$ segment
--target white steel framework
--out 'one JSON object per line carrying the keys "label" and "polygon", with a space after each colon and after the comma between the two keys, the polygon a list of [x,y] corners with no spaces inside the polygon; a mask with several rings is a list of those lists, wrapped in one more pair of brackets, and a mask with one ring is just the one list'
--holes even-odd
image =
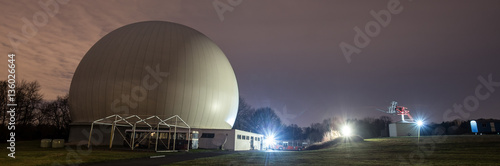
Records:
{"label": "white steel framework", "polygon": [[[94,129],[94,124],[103,125],[108,125],[112,126],[111,128],[109,148],[111,149],[113,144],[114,136],[115,131],[117,126],[128,127],[132,127],[132,132],[131,137],[129,142],[120,130],[117,130],[122,137],[133,151],[136,143],[135,138],[137,125],[142,123],[149,127],[150,134],[153,133],[152,131],[156,130],[156,134],[155,149],[156,152],[162,152],[158,150],[158,141],[160,126],[165,126],[169,129],[168,142],[166,147],[168,152],[170,149],[170,132],[173,127],[173,146],[172,151],[175,151],[177,128],[181,128],[188,129],[187,138],[188,142],[187,151],[189,151],[190,137],[191,129],[189,125],[181,118],[177,115],[164,119],[157,116],[151,116],[143,118],[137,115],[133,115],[125,117],[115,114],[93,121],[90,131],[89,135],[88,146],[90,149],[93,127]],[[143,142],[144,138],[137,143]]]}

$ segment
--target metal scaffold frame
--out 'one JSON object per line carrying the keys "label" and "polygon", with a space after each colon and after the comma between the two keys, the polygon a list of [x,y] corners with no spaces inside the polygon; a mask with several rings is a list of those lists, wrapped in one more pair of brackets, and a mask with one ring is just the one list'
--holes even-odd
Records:
{"label": "metal scaffold frame", "polygon": [[[110,139],[109,148],[111,149],[113,144],[114,136],[115,131],[117,126],[128,127],[132,127],[132,133],[130,137],[130,143],[120,130],[117,130],[124,140],[130,146],[131,150],[134,150],[135,144],[135,139],[137,124],[142,123],[149,127],[149,131],[156,129],[156,133],[155,150],[157,152],[165,152],[163,151],[158,151],[158,142],[160,130],[160,126],[165,126],[169,128],[168,141],[166,149],[169,149],[170,141],[170,132],[172,128],[174,129],[173,136],[173,146],[172,151],[175,151],[177,128],[181,128],[188,129],[187,138],[188,142],[187,151],[189,151],[189,146],[191,139],[191,129],[189,125],[181,118],[177,115],[175,115],[165,119],[161,119],[160,117],[156,116],[151,116],[143,118],[137,115],[132,115],[125,117],[115,114],[93,121],[90,131],[89,136],[88,144],[88,148],[90,148],[92,135],[94,124],[103,125],[108,125],[112,126],[110,135]],[[156,122],[147,122],[154,120]],[[135,122],[131,121],[135,119]]]}
{"label": "metal scaffold frame", "polygon": [[400,115],[402,120],[402,121],[406,121],[405,116],[408,116],[409,120],[409,122],[415,122],[415,121],[411,115],[410,116],[410,112],[408,108],[403,106],[398,106],[398,103],[396,101],[392,101],[391,104],[392,105],[388,107],[388,111],[380,110],[382,109],[376,109],[378,110],[382,112],[383,112],[394,115]]}

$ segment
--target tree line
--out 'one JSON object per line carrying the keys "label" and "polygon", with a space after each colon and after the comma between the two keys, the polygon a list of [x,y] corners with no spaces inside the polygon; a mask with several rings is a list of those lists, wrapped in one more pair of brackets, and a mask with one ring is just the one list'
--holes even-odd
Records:
{"label": "tree line", "polygon": [[[29,82],[22,79],[21,81],[16,83],[15,93],[15,102],[17,105],[15,113],[15,124],[16,140],[28,140],[44,138],[67,138],[69,135],[69,130],[70,118],[68,100],[68,95],[56,97],[58,99],[51,101],[47,101],[43,100],[43,96],[40,92],[41,88],[40,84],[36,81]],[[8,86],[7,80],[2,80],[0,83],[0,108],[0,137],[3,140],[7,140],[9,131],[7,126],[10,121],[11,115],[7,112],[9,108],[7,106],[8,96],[7,92]]]}
{"label": "tree line", "polygon": [[320,142],[335,138],[340,135],[339,129],[346,124],[348,124],[354,128],[356,128],[356,133],[365,138],[388,136],[388,124],[391,123],[391,118],[386,116],[375,119],[376,118],[365,118],[360,120],[356,119],[348,119],[346,120],[334,117],[325,119],[319,123],[313,123],[309,126],[305,127],[300,127],[295,124],[291,124],[287,125],[282,123],[282,122],[273,109],[268,107],[260,108],[255,109],[245,102],[244,99],[240,98],[237,118],[233,127],[233,129],[237,129],[262,134],[266,136],[274,135],[277,139],[288,140],[300,140],[310,142]]}
{"label": "tree line", "polygon": [[[389,137],[389,124],[393,122],[390,116],[383,116],[376,118],[367,117],[362,119],[344,119],[336,117],[326,118],[322,122],[314,123],[306,127],[300,127],[295,124],[291,124],[287,125],[283,123],[272,108],[267,107],[255,109],[245,102],[244,99],[240,98],[237,118],[233,127],[233,129],[243,130],[261,134],[267,136],[272,135],[281,140],[289,140],[309,142],[321,142],[330,140],[340,136],[340,128],[347,124],[353,129],[353,134],[364,138]],[[421,130],[421,135],[454,135],[471,134],[470,120],[455,120],[453,121],[427,124]]]}

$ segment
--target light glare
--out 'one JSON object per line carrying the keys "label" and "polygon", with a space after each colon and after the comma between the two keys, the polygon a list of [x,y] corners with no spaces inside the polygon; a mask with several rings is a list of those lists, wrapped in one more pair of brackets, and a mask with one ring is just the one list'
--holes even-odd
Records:
{"label": "light glare", "polygon": [[343,126],[342,129],[342,135],[344,136],[348,136],[346,137],[351,136],[352,132],[351,128],[348,126]]}
{"label": "light glare", "polygon": [[423,121],[422,120],[418,120],[417,123],[417,124],[419,127],[423,125]]}
{"label": "light glare", "polygon": [[275,142],[275,140],[274,135],[271,135],[267,136],[264,140],[265,146],[268,147],[269,145],[273,145]]}

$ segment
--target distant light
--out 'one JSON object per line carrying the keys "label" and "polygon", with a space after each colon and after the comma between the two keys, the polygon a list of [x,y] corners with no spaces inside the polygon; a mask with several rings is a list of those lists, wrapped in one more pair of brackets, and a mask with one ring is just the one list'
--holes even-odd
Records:
{"label": "distant light", "polygon": [[419,127],[423,125],[424,124],[422,120],[418,120],[417,122],[417,126],[419,126]]}
{"label": "distant light", "polygon": [[472,132],[477,134],[478,132],[477,122],[475,120],[471,120],[470,123]]}
{"label": "distant light", "polygon": [[341,130],[342,134],[342,135],[347,137],[351,136],[352,132],[351,128],[350,127],[346,125],[347,126],[343,126]]}

